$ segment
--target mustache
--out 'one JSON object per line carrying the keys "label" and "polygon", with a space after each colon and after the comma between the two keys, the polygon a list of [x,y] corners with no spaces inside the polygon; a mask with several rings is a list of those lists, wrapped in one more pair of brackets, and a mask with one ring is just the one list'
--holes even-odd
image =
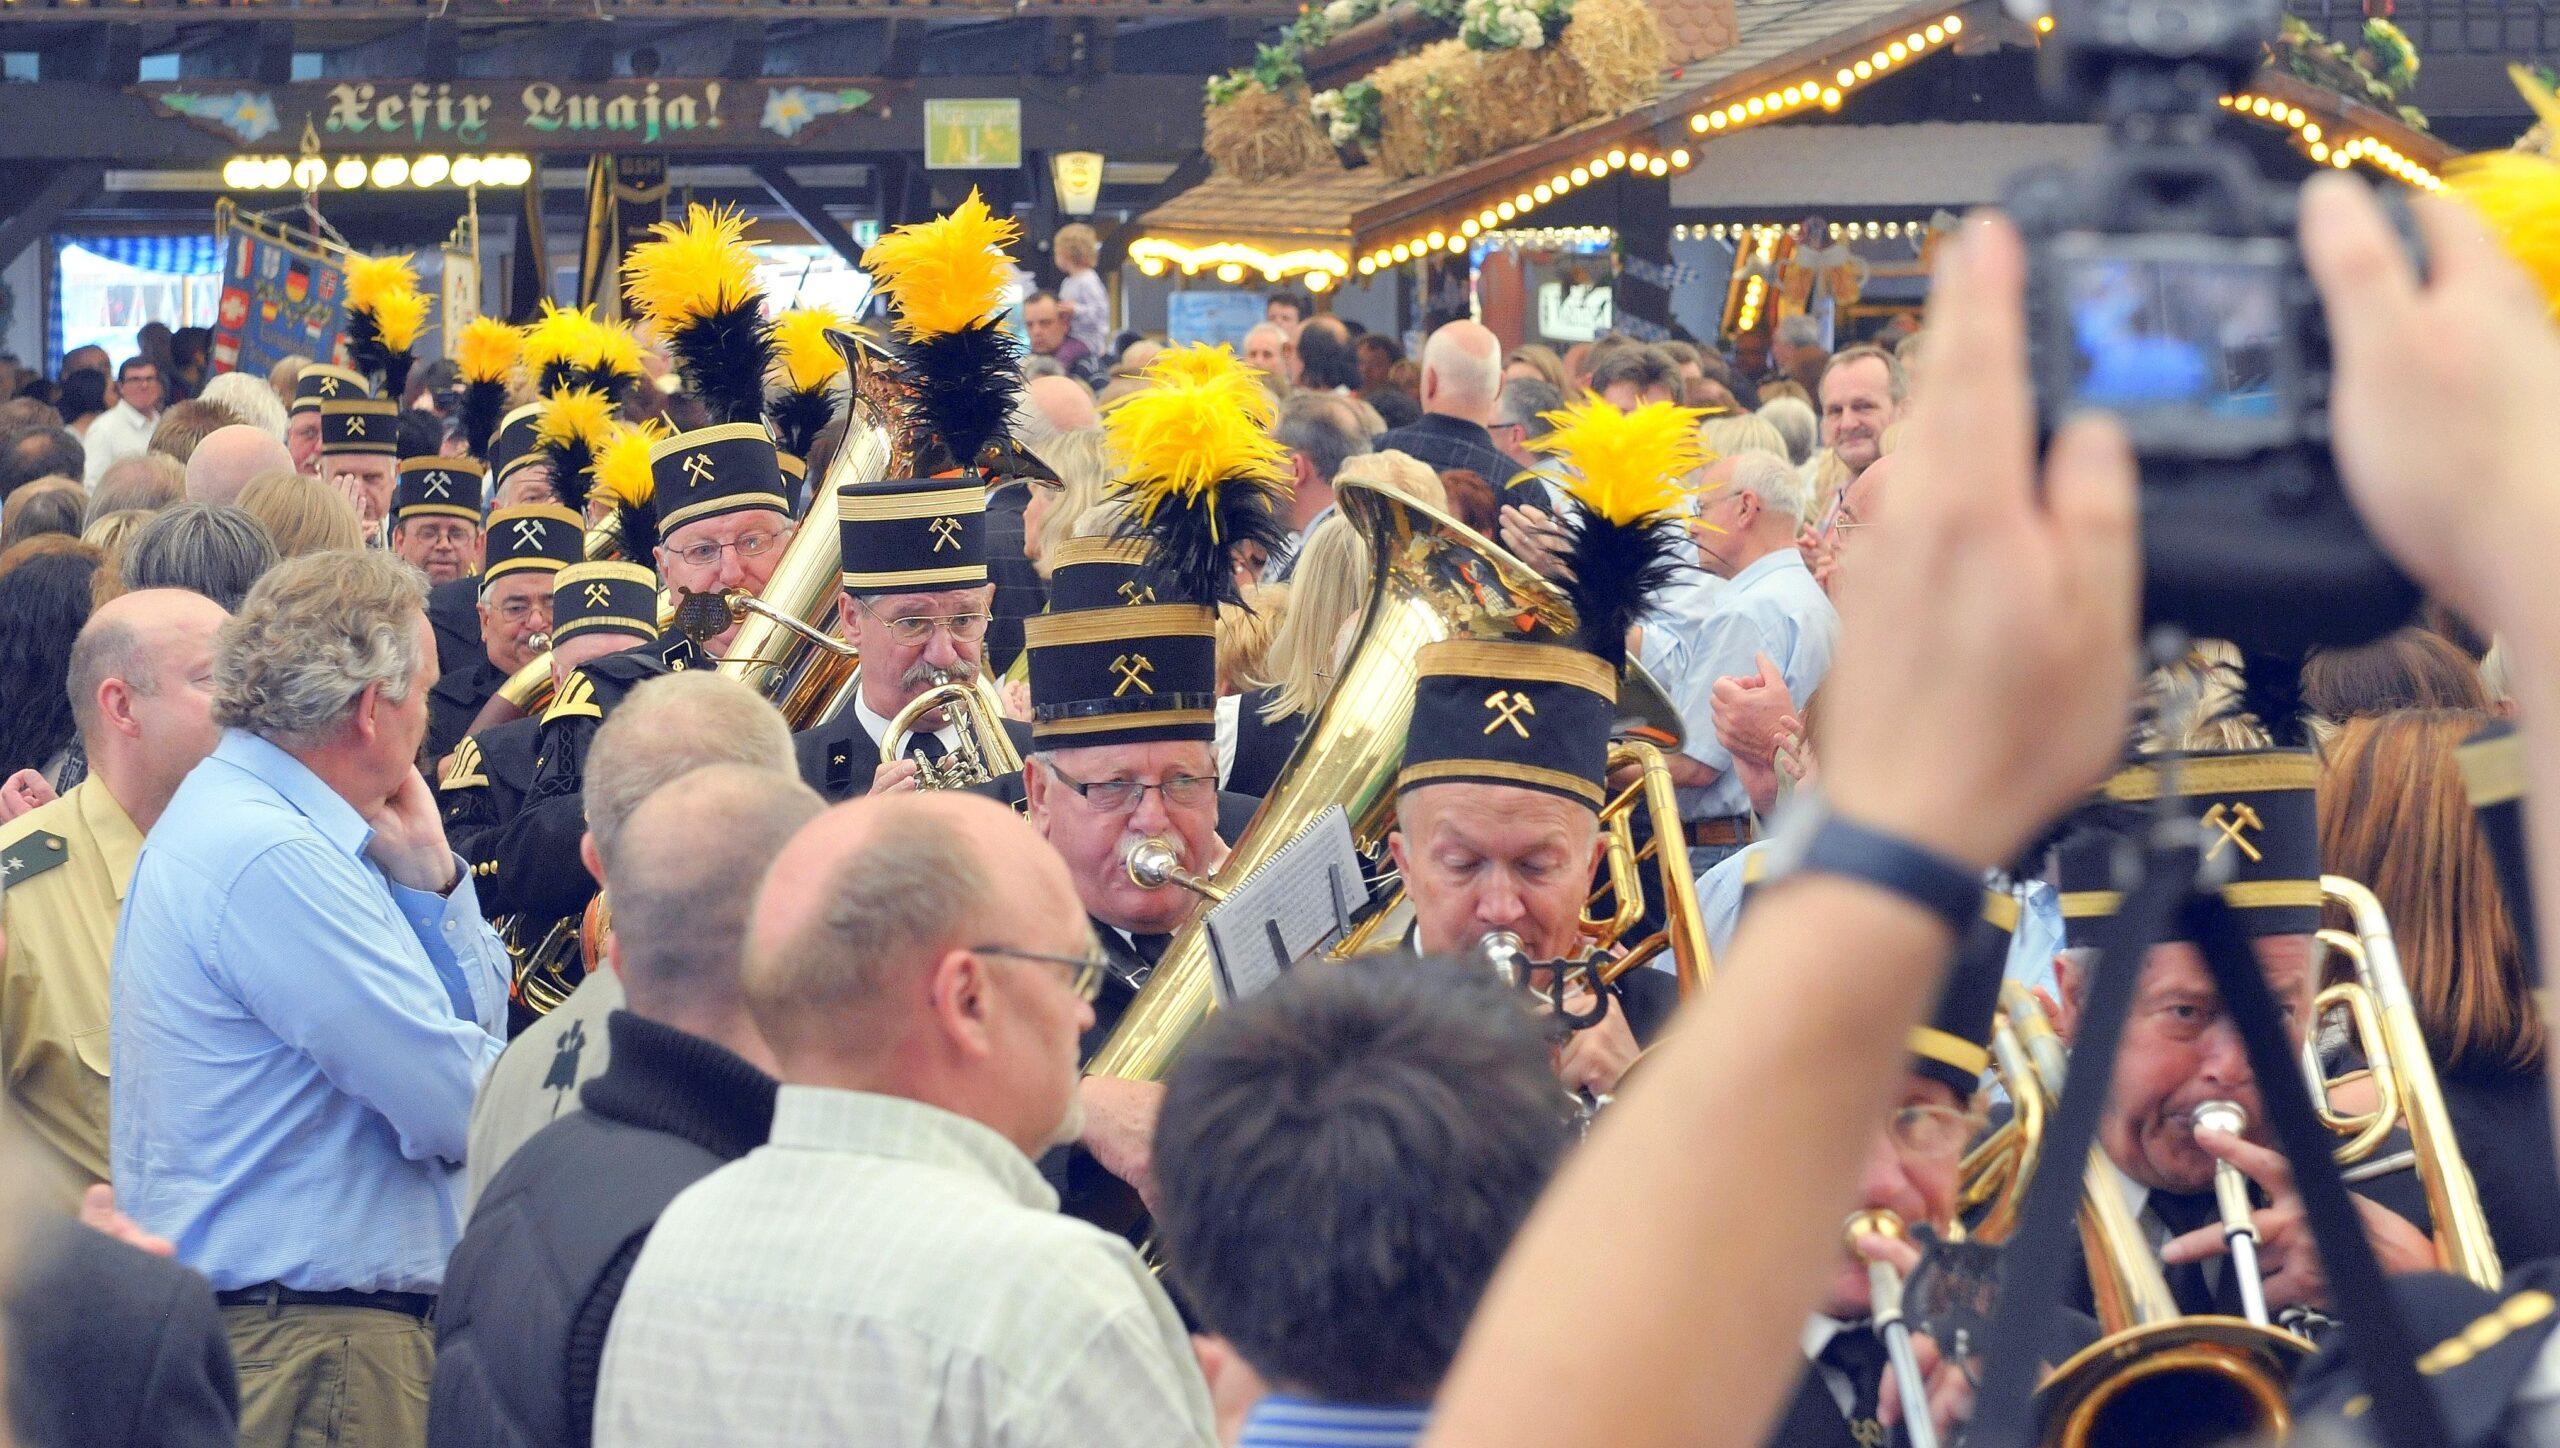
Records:
{"label": "mustache", "polygon": [[913,690],[921,690],[934,684],[936,674],[941,673],[952,683],[972,682],[978,675],[978,665],[966,660],[959,660],[952,667],[940,669],[921,661],[908,667],[901,676],[900,683],[902,687]]}

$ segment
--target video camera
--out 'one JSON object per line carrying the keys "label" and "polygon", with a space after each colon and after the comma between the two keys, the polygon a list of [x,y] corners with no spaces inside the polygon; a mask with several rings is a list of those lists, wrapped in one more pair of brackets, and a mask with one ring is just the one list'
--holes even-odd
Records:
{"label": "video camera", "polygon": [[2050,99],[2093,98],[2110,135],[2106,151],[2082,165],[2036,167],[2011,178],[2003,203],[2028,245],[2030,361],[2045,438],[2075,411],[2097,408],[2121,418],[2140,461],[2145,621],[2278,654],[2364,642],[2408,621],[2419,594],[2372,542],[2345,497],[2330,450],[2328,329],[2295,242],[2295,192],[2263,177],[2242,145],[2216,137],[2221,95],[2246,89],[2282,19],[2282,0],[2057,0],[2040,82]]}

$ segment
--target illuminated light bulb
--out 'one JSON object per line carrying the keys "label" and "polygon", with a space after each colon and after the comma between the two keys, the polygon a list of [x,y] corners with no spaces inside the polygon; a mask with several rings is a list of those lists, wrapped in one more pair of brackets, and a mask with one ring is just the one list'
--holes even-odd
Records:
{"label": "illuminated light bulb", "polygon": [[1579,186],[1587,184],[1591,179],[1591,173],[1586,167],[1576,166],[1571,170],[1570,179],[1574,185]]}
{"label": "illuminated light bulb", "polygon": [[1835,82],[1843,87],[1852,84],[1856,78],[1852,70],[1845,68],[1835,73]]}
{"label": "illuminated light bulb", "polygon": [[1838,223],[1829,223],[1828,228],[1828,239],[1835,240],[1840,238],[1842,231],[1842,226]]}
{"label": "illuminated light bulb", "polygon": [[1648,174],[1656,178],[1668,177],[1670,167],[1663,158],[1655,157],[1649,163],[1647,168]]}
{"label": "illuminated light bulb", "polygon": [[2323,136],[2323,129],[2316,123],[2306,123],[2300,128],[2303,138],[2310,142],[2319,142]]}
{"label": "illuminated light bulb", "polygon": [[233,157],[224,164],[221,174],[223,183],[229,189],[241,190],[250,189],[258,184],[258,176],[261,169],[255,160],[245,157]]}
{"label": "illuminated light bulb", "polygon": [[260,184],[268,188],[282,188],[290,183],[294,170],[293,163],[283,156],[268,158],[261,167]]}
{"label": "illuminated light bulb", "polygon": [[1318,269],[1308,273],[1305,278],[1305,284],[1311,292],[1321,292],[1330,288],[1334,279],[1329,271]]}
{"label": "illuminated light bulb", "polygon": [[[1363,256],[1358,263],[1359,274],[1365,277],[1374,274],[1377,268],[1374,258]],[[1155,271],[1148,271],[1147,275],[1155,275]]]}
{"label": "illuminated light bulb", "polygon": [[1837,109],[1843,102],[1843,93],[1836,88],[1825,90],[1822,97],[1822,102],[1827,109]]}
{"label": "illuminated light bulb", "polygon": [[1532,194],[1525,191],[1514,198],[1515,213],[1529,209],[1532,204]]}
{"label": "illuminated light bulb", "polygon": [[434,186],[445,180],[451,171],[448,159],[439,154],[427,154],[416,159],[411,168],[411,180],[419,186]]}
{"label": "illuminated light bulb", "polygon": [[1780,94],[1778,99],[1786,106],[1792,106],[1798,104],[1803,96],[1799,87],[1791,85]]}
{"label": "illuminated light bulb", "polygon": [[1762,114],[1765,108],[1762,100],[1754,97],[1747,104],[1747,109],[1749,114],[1756,117]]}
{"label": "illuminated light bulb", "polygon": [[[1622,149],[1614,149],[1606,156],[1604,164],[1613,169],[1627,164],[1629,160],[1629,153]],[[1642,152],[1636,152],[1635,156],[1637,165],[1642,165]]]}
{"label": "illuminated light bulb", "polygon": [[1730,119],[1737,123],[1745,118],[1747,107],[1742,103],[1738,102],[1728,107],[1726,113]]}
{"label": "illuminated light bulb", "polygon": [[1925,48],[1922,34],[1917,31],[1905,37],[1905,44],[1910,51],[1917,52]]}
{"label": "illuminated light bulb", "polygon": [[1570,190],[1573,183],[1570,177],[1565,173],[1559,173],[1549,179],[1548,183],[1552,192],[1561,193]]}
{"label": "illuminated light bulb", "polygon": [[1699,126],[1693,117],[1693,127],[1700,129],[1724,129],[1728,123],[1727,119],[1723,112],[1716,112],[1711,117],[1707,117],[1703,126]]}
{"label": "illuminated light bulb", "polygon": [[2037,18],[2035,27],[2038,32],[2049,34],[2054,28],[2054,18],[2048,15]]}
{"label": "illuminated light bulb", "polygon": [[1691,164],[1691,153],[1684,148],[1678,148],[1673,151],[1671,158],[1671,163],[1674,168],[1684,169]]}
{"label": "illuminated light bulb", "polygon": [[2342,150],[2331,154],[2330,163],[2338,169],[2344,169],[2351,165],[2353,158],[2351,154]]}
{"label": "illuminated light bulb", "polygon": [[1860,60],[1851,68],[1856,80],[1863,81],[1871,78],[1874,73],[1874,68],[1869,61]]}
{"label": "illuminated light bulb", "polygon": [[2330,148],[2324,143],[2314,141],[2308,151],[2312,159],[2316,162],[2326,161],[2330,154]]}
{"label": "illuminated light bulb", "polygon": [[375,162],[370,173],[372,182],[377,187],[392,187],[405,183],[410,172],[406,158],[398,156],[385,156]]}
{"label": "illuminated light bulb", "polygon": [[1406,261],[1411,257],[1411,249],[1407,244],[1399,243],[1394,246],[1392,253],[1393,259],[1400,264]]}
{"label": "illuminated light bulb", "polygon": [[482,164],[477,157],[466,155],[455,158],[451,165],[450,176],[455,186],[472,187],[482,183]]}
{"label": "illuminated light bulb", "polygon": [[333,178],[342,189],[355,189],[362,186],[366,175],[366,165],[360,158],[348,157],[338,162],[334,170]]}
{"label": "illuminated light bulb", "polygon": [[1869,59],[1875,70],[1880,71],[1887,69],[1895,58],[1884,50],[1880,50],[1871,55]]}
{"label": "illuminated light bulb", "polygon": [[1946,37],[1946,31],[1942,25],[1932,24],[1924,32],[1926,40],[1933,45],[1942,43]]}
{"label": "illuminated light bulb", "polygon": [[1499,204],[1495,209],[1495,213],[1498,219],[1503,222],[1509,222],[1518,214],[1517,209],[1511,202],[1506,201]]}
{"label": "illuminated light bulb", "polygon": [[1460,222],[1460,234],[1465,237],[1472,238],[1482,230],[1481,226],[1471,218]]}
{"label": "illuminated light bulb", "polygon": [[1428,249],[1440,249],[1446,241],[1446,233],[1439,229],[1435,229],[1426,234],[1425,244]]}
{"label": "illuminated light bulb", "polygon": [[1629,164],[1636,168],[1649,168],[1651,162],[1654,158],[1649,156],[1647,152],[1640,150],[1630,153]]}
{"label": "illuminated light bulb", "polygon": [[1941,22],[1945,33],[1950,36],[1961,34],[1963,27],[1963,21],[1961,16],[1956,14],[1950,14]]}
{"label": "illuminated light bulb", "polygon": [[1480,229],[1488,228],[1495,224],[1497,217],[1497,211],[1491,207],[1479,212],[1475,220]]}
{"label": "illuminated light bulb", "polygon": [[1886,52],[1892,61],[1897,63],[1909,58],[1910,50],[1903,43],[1896,41],[1886,47]]}

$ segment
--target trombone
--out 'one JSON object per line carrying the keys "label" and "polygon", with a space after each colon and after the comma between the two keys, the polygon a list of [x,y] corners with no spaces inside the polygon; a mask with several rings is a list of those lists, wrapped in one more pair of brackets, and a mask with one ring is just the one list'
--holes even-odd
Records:
{"label": "trombone", "polygon": [[1867,1236],[1900,1241],[1906,1234],[1906,1226],[1899,1214],[1887,1209],[1865,1209],[1852,1214],[1844,1225],[1843,1238],[1850,1251],[1864,1260],[1869,1280],[1870,1315],[1874,1330],[1883,1342],[1899,1390],[1905,1434],[1913,1448],[1938,1448],[1936,1425],[1930,1413],[1926,1380],[1921,1374],[1910,1328],[1903,1311],[1903,1284],[1900,1272],[1886,1259],[1868,1256],[1859,1244]]}

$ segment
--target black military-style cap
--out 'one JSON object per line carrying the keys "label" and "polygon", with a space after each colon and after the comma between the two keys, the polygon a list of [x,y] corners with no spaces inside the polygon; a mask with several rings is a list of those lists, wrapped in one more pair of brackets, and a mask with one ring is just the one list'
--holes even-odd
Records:
{"label": "black military-style cap", "polygon": [[403,460],[390,514],[395,523],[414,516],[455,516],[477,525],[481,522],[482,464],[468,458],[422,457]]}
{"label": "black military-style cap", "polygon": [[296,378],[294,397],[289,410],[294,413],[316,412],[329,402],[370,399],[373,395],[371,384],[364,376],[350,369],[323,363],[306,365]]}
{"label": "black military-style cap", "polygon": [[975,475],[940,478],[889,480],[846,488],[838,496],[844,588],[859,597],[975,588],[988,583],[985,543],[985,486]]}
{"label": "black military-style cap", "polygon": [[749,510],[766,510],[789,517],[789,504],[771,437],[759,423],[728,423],[680,433],[653,444],[650,455],[654,486],[652,504],[662,538],[693,522]]}
{"label": "black military-style cap", "polygon": [[396,457],[398,450],[398,406],[393,402],[374,398],[327,402],[320,406],[323,454],[368,454]]}
{"label": "black military-style cap", "polygon": [[610,560],[574,563],[560,569],[555,577],[552,638],[554,645],[581,633],[614,630],[644,641],[657,639],[657,579],[649,568],[636,564]]}
{"label": "black military-style cap", "polygon": [[1564,643],[1463,638],[1426,645],[1416,658],[1419,676],[1398,791],[1458,781],[1519,786],[1569,798],[1597,811],[1606,798],[1606,758],[1616,712],[1617,672],[1595,654]]}
{"label": "black military-style cap", "polygon": [[554,572],[584,559],[584,522],[575,512],[556,504],[535,504],[494,510],[489,516],[484,546],[483,583],[511,572],[536,570]]}
{"label": "black military-style cap", "polygon": [[487,462],[490,476],[501,485],[513,471],[526,464],[540,459],[536,446],[539,421],[544,410],[539,402],[516,407],[505,415],[490,444]]}
{"label": "black military-style cap", "polygon": [[1215,612],[1207,604],[1181,603],[1123,604],[1035,616],[1025,619],[1035,743],[1047,749],[1214,738],[1216,697]]}
{"label": "black military-style cap", "polygon": [[1083,537],[1066,540],[1053,551],[1047,590],[1052,612],[1065,612],[1176,601],[1182,595],[1149,564],[1150,547],[1144,539],[1132,537]]}
{"label": "black military-style cap", "polygon": [[2322,909],[2317,811],[2318,760],[2310,750],[2276,750],[2150,756],[2114,775],[2051,851],[2048,874],[2058,893],[2070,946],[2095,946],[2123,903],[2119,864],[2126,856],[2123,843],[2173,774],[2181,807],[2201,825],[2207,862],[2228,862],[2233,871],[2220,892],[2249,936],[2308,934],[2318,930]]}

